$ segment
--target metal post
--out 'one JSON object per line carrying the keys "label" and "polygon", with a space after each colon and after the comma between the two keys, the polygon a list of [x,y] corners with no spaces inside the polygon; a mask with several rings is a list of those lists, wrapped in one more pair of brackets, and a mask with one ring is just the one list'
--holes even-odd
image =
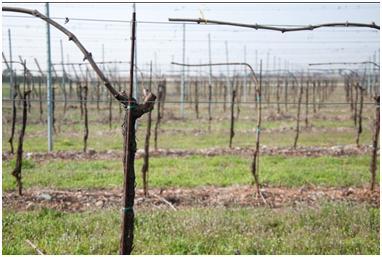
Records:
{"label": "metal post", "polygon": [[[133,85],[134,89],[133,96],[139,102],[140,92],[138,89],[139,84],[138,81],[138,72],[137,65],[138,67],[137,56],[137,38],[135,38],[135,44],[134,48],[135,48],[134,56],[134,60],[135,66],[133,67],[134,71],[134,76]],[[137,4],[133,3],[133,12],[136,13],[136,5]],[[135,128],[137,131],[138,127],[138,120],[136,120],[135,124]],[[137,31],[137,22],[135,22],[135,31]]]}
{"label": "metal post", "polygon": [[[135,136],[135,131],[133,125],[134,120],[132,110],[133,105],[129,102],[127,105],[127,116],[125,116],[125,122],[126,126],[124,129],[124,180],[123,203],[122,226],[120,246],[120,255],[125,255],[130,254],[133,248],[134,230],[134,210],[133,210],[135,194],[135,173],[134,168],[135,142],[134,144]],[[130,83],[128,93],[128,100],[130,102],[133,95],[134,67],[135,37],[136,13],[133,11],[132,25],[131,42]]]}
{"label": "metal post", "polygon": [[[52,104],[52,84],[51,63],[51,52],[50,31],[50,27],[49,23],[46,23],[47,33],[47,108],[48,108],[47,112],[48,116],[47,118],[48,146],[48,152],[52,151],[53,149],[53,125]],[[46,15],[49,19],[49,3],[45,3],[46,11]]]}
{"label": "metal post", "polygon": [[258,66],[258,50],[255,50],[255,72],[257,72]]}
{"label": "metal post", "polygon": [[102,63],[103,61],[102,66],[102,71],[105,72],[105,57],[104,48],[104,44],[102,44]]}
{"label": "metal post", "polygon": [[[210,64],[209,69],[209,79],[208,84],[209,90],[208,88],[209,100],[208,110],[209,112],[209,120],[211,117],[211,110],[212,92],[209,91],[212,91],[212,67]],[[209,62],[211,65],[212,61],[211,44],[211,40],[210,33],[208,35],[208,46]]]}
{"label": "metal post", "polygon": [[[244,67],[244,81],[243,86],[244,102],[246,102],[247,96],[247,67]],[[244,63],[246,63],[246,58],[247,52],[246,45],[244,45]]]}
{"label": "metal post", "polygon": [[63,71],[62,72],[62,86],[65,87],[65,78],[66,74],[64,66],[64,60],[63,47],[62,40],[60,40],[61,56],[61,63]]}
{"label": "metal post", "polygon": [[[226,76],[227,80],[227,84],[229,87],[229,89],[227,93],[228,96],[231,96],[232,90],[232,84],[230,82],[230,72],[229,65],[226,65],[227,70],[227,74]],[[227,63],[229,63],[229,58],[228,47],[228,43],[229,42],[225,41],[226,60]]]}
{"label": "metal post", "polygon": [[[134,90],[133,95],[136,100],[139,101],[140,93],[140,92],[138,89],[138,84],[139,86],[138,79],[138,72],[137,68],[138,64],[137,59],[137,39],[135,39],[135,51],[134,60],[135,64],[134,71],[134,78],[133,83],[134,81],[133,87],[134,85]],[[136,13],[136,5],[137,4],[133,3],[133,12]],[[137,21],[135,24],[135,29],[137,32]],[[137,129],[138,122],[137,120],[136,123],[136,127]]]}
{"label": "metal post", "polygon": [[9,47],[9,54],[10,58],[9,62],[10,70],[9,74],[10,78],[9,80],[10,82],[9,86],[10,88],[10,99],[13,100],[13,97],[15,89],[13,79],[13,73],[12,56],[12,50],[11,37],[11,33],[10,29],[8,29]]}
{"label": "metal post", "polygon": [[[180,105],[180,112],[182,119],[184,116],[184,96],[185,78],[185,66],[182,66],[181,82],[181,86]],[[183,23],[183,36],[182,53],[182,60],[184,64],[185,62],[185,44],[186,40],[185,36],[186,24]]]}

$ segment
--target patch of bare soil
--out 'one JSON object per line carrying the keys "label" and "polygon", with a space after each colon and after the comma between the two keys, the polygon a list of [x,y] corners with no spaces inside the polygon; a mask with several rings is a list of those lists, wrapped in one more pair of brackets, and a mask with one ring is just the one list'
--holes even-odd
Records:
{"label": "patch of bare soil", "polygon": [[[306,147],[298,147],[294,149],[290,147],[272,147],[263,145],[261,148],[261,155],[303,156],[315,157],[324,156],[341,156],[360,155],[370,153],[371,149],[371,146],[365,145],[358,148],[354,145],[339,145],[327,147],[320,147],[316,146]],[[61,151],[46,153],[48,152],[26,152],[24,155],[26,159],[31,159],[37,162],[49,161],[53,159],[72,160],[113,160],[122,158],[122,151],[112,150],[96,152],[95,150],[89,150],[85,153],[81,151]],[[253,153],[253,149],[248,147],[236,147],[232,148],[212,148],[188,150],[174,149],[166,149],[150,150],[150,156],[170,156],[177,157],[197,155],[209,156],[232,155],[251,156]],[[14,156],[8,152],[3,152],[2,155],[3,160],[9,160],[14,158]],[[143,154],[143,149],[139,149],[136,154],[136,158],[142,158]]]}
{"label": "patch of bare soil", "polygon": [[[272,208],[278,208],[290,206],[298,206],[302,204],[313,206],[318,205],[322,200],[333,201],[348,201],[358,203],[368,203],[379,208],[380,195],[379,188],[375,192],[371,193],[367,188],[329,188],[313,187],[291,188],[266,188],[262,189],[263,198],[256,196],[255,186],[240,186],[220,187],[206,186],[191,189],[179,188],[172,188],[163,190],[159,189],[154,189],[150,190],[150,197],[144,199],[142,190],[137,190],[135,205],[137,209],[144,208],[174,209],[194,207],[253,207],[268,206]],[[30,189],[25,191],[24,195],[20,198],[15,191],[3,193],[3,207],[16,210],[27,211],[44,207],[69,212],[79,212],[97,209],[113,208],[117,208],[121,206],[122,198],[122,192],[120,189],[78,190]]]}

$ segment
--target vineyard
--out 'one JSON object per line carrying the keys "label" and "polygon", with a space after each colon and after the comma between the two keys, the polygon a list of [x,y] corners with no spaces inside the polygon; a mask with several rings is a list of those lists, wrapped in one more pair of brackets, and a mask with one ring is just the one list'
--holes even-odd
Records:
{"label": "vineyard", "polygon": [[[15,48],[12,56],[6,46],[11,37],[12,17],[3,29],[3,70],[2,79],[2,254],[119,254],[223,254],[380,254],[379,94],[380,90],[379,58],[336,64],[329,54],[327,63],[306,60],[306,69],[282,65],[281,59],[275,56],[272,67],[269,54],[252,61],[223,52],[225,61],[214,61],[211,56],[210,28],[221,28],[218,22],[201,18],[192,26],[207,27],[209,52],[198,62],[186,61],[184,49],[187,38],[183,35],[183,52],[173,52],[177,58],[169,63],[168,70],[149,59],[142,64],[134,59],[140,38],[135,36],[135,8],[132,21],[127,24],[131,50],[129,61],[100,59],[83,44],[79,33],[73,34],[63,23],[42,10],[38,14],[16,7],[3,7],[3,16],[16,11],[40,20],[39,26],[62,32],[62,38],[69,34],[69,43],[78,47],[77,54],[82,61],[71,61],[56,52],[62,62],[54,62],[34,56],[22,56]],[[168,22],[179,22],[180,38],[192,19],[170,18]],[[356,25],[362,30],[379,30],[379,24]],[[339,28],[345,31],[353,24],[348,23]],[[53,37],[64,49],[62,40]],[[270,29],[258,24],[256,29]],[[125,71],[121,67],[130,67]]]}

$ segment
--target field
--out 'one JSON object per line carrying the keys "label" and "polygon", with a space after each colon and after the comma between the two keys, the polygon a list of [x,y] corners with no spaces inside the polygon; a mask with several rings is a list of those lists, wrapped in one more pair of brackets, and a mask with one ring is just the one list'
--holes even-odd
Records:
{"label": "field", "polygon": [[132,3],[13,3],[3,7],[3,17],[2,130],[2,254],[7,255],[187,255],[380,255],[380,122],[379,5],[355,3],[214,3]]}
{"label": "field", "polygon": [[[370,174],[370,146],[372,134],[373,105],[365,105],[363,120],[364,128],[358,149],[355,144],[355,131],[348,105],[323,105],[316,114],[309,113],[309,127],[302,126],[297,149],[292,148],[294,133],[296,108],[292,105],[287,114],[276,115],[274,105],[264,105],[264,118],[261,144],[260,171],[261,189],[266,202],[257,197],[250,168],[255,140],[253,105],[243,103],[236,123],[232,149],[228,147],[229,115],[223,112],[221,104],[214,106],[213,121],[209,132],[206,104],[200,106],[200,119],[193,117],[193,106],[186,105],[186,118],[179,118],[177,104],[168,104],[158,132],[158,150],[151,150],[149,177],[149,198],[143,196],[141,173],[144,139],[147,123],[145,117],[138,121],[137,139],[138,151],[135,165],[137,186],[135,229],[136,233],[134,253],[139,254],[379,254],[379,188],[373,193],[369,192]],[[45,253],[54,254],[117,254],[119,245],[120,219],[120,203],[122,196],[122,141],[121,126],[123,116],[114,105],[112,128],[107,124],[108,110],[105,102],[98,112],[95,102],[89,104],[89,127],[88,152],[82,152],[83,125],[78,106],[74,104],[63,114],[63,102],[57,102],[57,131],[54,135],[54,152],[48,154],[46,142],[46,124],[39,122],[38,103],[33,101],[25,137],[23,171],[24,197],[17,196],[16,184],[11,172],[15,164],[14,156],[10,154],[8,140],[3,140],[3,254],[33,254],[35,250],[24,241],[29,240]],[[10,132],[10,107],[3,101],[3,139],[7,138]],[[327,102],[342,102],[343,89],[339,86]],[[150,145],[154,144],[152,135]],[[153,124],[157,118],[153,115]]]}

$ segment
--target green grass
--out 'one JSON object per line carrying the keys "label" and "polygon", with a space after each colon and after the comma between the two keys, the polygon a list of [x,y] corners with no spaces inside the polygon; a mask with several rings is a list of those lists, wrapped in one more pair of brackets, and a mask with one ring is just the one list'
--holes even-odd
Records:
{"label": "green grass", "polygon": [[[307,183],[324,186],[361,186],[367,184],[370,178],[369,168],[370,156],[333,157],[329,156],[319,157],[296,157],[262,156],[260,160],[260,175],[261,183],[273,186],[285,186],[290,187],[301,186]],[[206,185],[227,186],[238,184],[250,184],[253,179],[250,170],[251,158],[239,156],[222,156],[208,157],[196,155],[187,157],[156,157],[150,159],[149,187],[193,187]],[[118,160],[102,160],[88,161],[66,160],[52,160],[38,164],[26,159],[23,164],[23,179],[25,188],[33,187],[68,188],[112,188],[122,186],[122,162]],[[3,190],[10,190],[15,188],[15,179],[10,175],[15,161],[3,161],[2,168]],[[137,186],[141,188],[141,177],[140,172],[142,165],[142,158],[136,161]],[[379,182],[379,173],[377,180]]]}
{"label": "green grass", "polygon": [[[189,128],[183,127],[185,122],[176,121],[172,125],[172,122],[166,122],[161,127],[158,138],[158,147],[169,149],[195,149],[217,147],[228,147],[229,139],[229,130],[228,121],[222,121],[212,125],[212,129],[211,133],[206,132],[208,127],[207,123],[202,121],[197,124],[189,123]],[[89,125],[89,130],[88,147],[100,151],[108,149],[118,150],[122,149],[122,136],[120,126],[114,125],[111,131],[107,124],[93,124]],[[298,146],[327,146],[343,144],[355,144],[355,133],[353,130],[343,131],[319,131],[312,132],[303,130],[300,134]],[[83,149],[83,128],[82,124],[76,124],[63,127],[60,133],[55,134],[53,138],[55,151],[63,151],[74,150],[79,151]],[[42,125],[34,125],[28,125],[26,131],[24,145],[24,150],[32,152],[47,152],[47,144],[46,127]],[[292,130],[280,132],[276,131],[270,132],[265,132],[261,134],[261,144],[269,146],[277,146],[292,147],[296,133]],[[253,123],[247,121],[240,125],[240,121],[237,125],[233,142],[233,146],[238,147],[253,147],[255,143],[254,121]],[[139,123],[141,126],[137,132],[137,138],[138,148],[143,148],[144,140],[146,131],[145,127],[146,121]],[[263,126],[268,128],[285,127],[294,127],[294,122],[282,122],[276,121]],[[371,134],[369,129],[365,128],[360,138],[360,144],[371,144]],[[335,127],[334,122],[328,121],[319,121],[317,126],[330,128]],[[11,149],[7,140],[3,140],[2,145],[4,151]],[[10,133],[7,129],[3,129],[3,138],[8,139]],[[343,127],[351,127],[351,122],[343,122]],[[17,128],[14,142],[17,146],[18,129]],[[150,144],[154,145],[154,138],[152,135]],[[199,129],[202,133],[192,130],[192,129]]]}
{"label": "green grass", "polygon": [[[140,210],[136,211],[134,254],[232,254],[237,250],[244,254],[379,254],[379,209],[362,204],[354,205],[347,203],[323,203],[318,209],[306,207],[278,209],[255,208],[227,209],[220,208],[204,209],[184,209],[176,211]],[[116,209],[81,213],[65,213],[47,209],[28,212],[19,212],[3,209],[3,254],[35,254],[34,250],[24,242],[29,239],[47,254],[118,254],[120,223],[120,214]]]}
{"label": "green grass", "polygon": [[[185,104],[185,119],[179,119],[179,104],[166,103],[164,119],[160,127],[158,142],[159,148],[192,149],[218,147],[227,147],[229,142],[229,119],[230,113],[228,109],[224,112],[221,104],[212,106],[213,119],[210,133],[208,133],[207,104],[200,104],[200,115],[202,119],[196,120],[193,105]],[[355,130],[338,131],[332,130],[337,127],[348,128],[353,128],[353,122],[350,118],[349,105],[327,105],[317,112],[330,119],[326,120],[320,118],[312,119],[312,107],[309,113],[309,120],[315,127],[333,129],[328,131],[304,131],[303,124],[298,146],[328,146],[342,144],[355,144]],[[122,149],[122,142],[121,127],[123,114],[120,117],[118,104],[113,102],[113,115],[112,130],[109,130],[107,102],[101,102],[101,110],[97,110],[95,103],[89,103],[89,132],[88,147],[99,151],[109,149]],[[56,115],[57,125],[61,131],[54,135],[54,151],[83,150],[83,122],[81,118],[78,103],[69,103],[77,109],[68,109],[64,116],[63,111],[63,103],[59,102],[56,106]],[[42,152],[47,152],[47,139],[46,124],[39,123],[39,102],[32,102],[32,112],[28,114],[28,125],[26,130],[24,150],[33,152],[37,151]],[[235,135],[232,145],[242,147],[255,146],[255,130],[256,123],[254,110],[252,105],[242,104],[239,121],[235,123]],[[265,129],[261,136],[261,145],[292,147],[295,134],[294,130],[267,132]],[[262,128],[266,129],[289,128],[295,128],[295,120],[268,121],[264,118],[276,112],[276,105],[264,106]],[[363,115],[363,132],[360,139],[361,144],[371,144],[371,132],[369,127],[375,111],[373,105],[365,105]],[[9,121],[3,123],[3,138],[8,139],[10,132],[10,124],[11,110],[9,102],[3,101],[3,119]],[[138,147],[143,148],[147,120],[145,115],[138,121],[139,127],[137,134]],[[349,115],[349,120],[334,120],[335,115]],[[332,99],[342,98],[338,101],[344,102],[342,88],[338,88],[338,95]],[[291,105],[288,114],[295,118],[296,110],[295,106]],[[2,147],[3,151],[10,150],[7,140],[3,140]],[[18,120],[15,139],[16,144],[20,121]],[[153,127],[156,119],[156,111],[154,108],[153,117]],[[305,109],[303,109],[301,119],[305,119]],[[45,104],[43,118],[46,118],[46,109]],[[18,116],[20,120],[21,111],[19,107]],[[172,117],[178,117],[178,119],[168,119]],[[153,137],[151,137],[151,145],[153,145]]]}

